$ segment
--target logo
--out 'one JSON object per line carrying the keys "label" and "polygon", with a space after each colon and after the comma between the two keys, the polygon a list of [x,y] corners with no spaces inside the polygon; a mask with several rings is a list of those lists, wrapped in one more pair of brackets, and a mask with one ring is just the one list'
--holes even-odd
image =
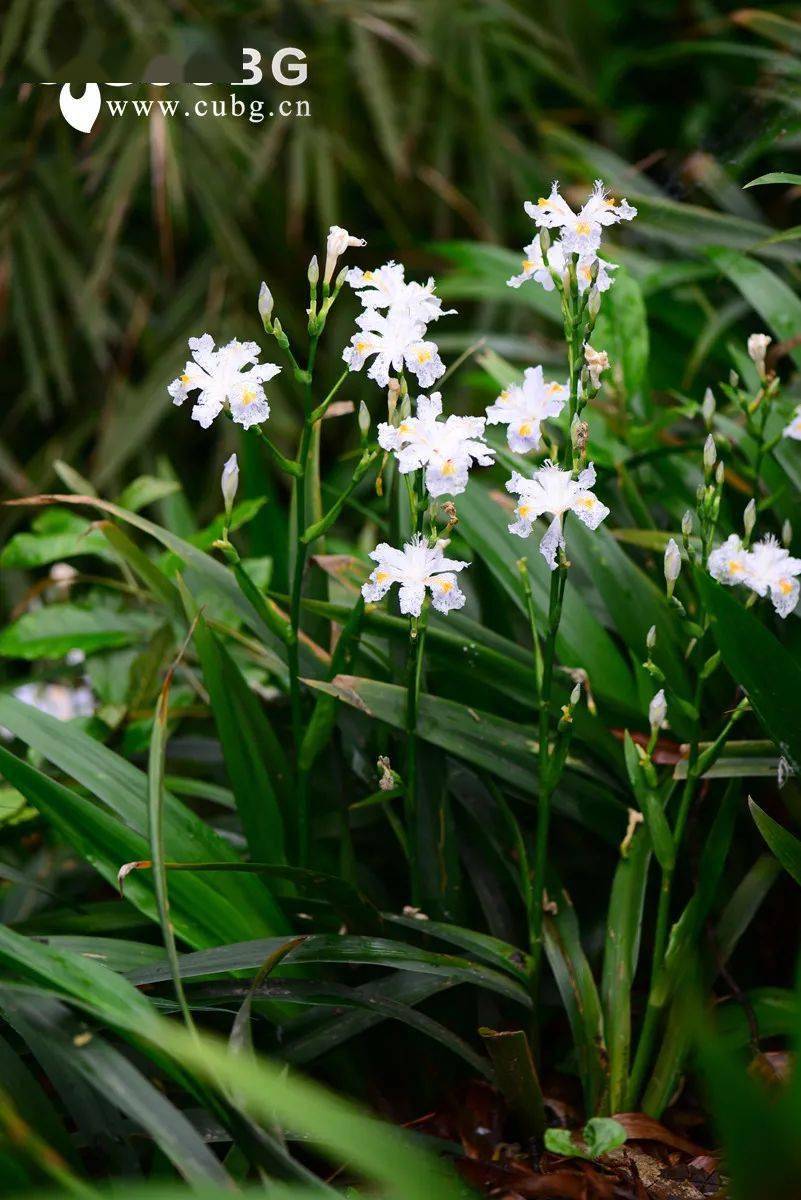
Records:
{"label": "logo", "polygon": [[101,96],[100,89],[97,83],[86,83],[83,95],[79,97],[72,96],[71,86],[68,82],[61,89],[59,95],[59,103],[61,112],[68,124],[76,130],[86,133],[90,132],[100,111],[101,105]]}
{"label": "logo", "polygon": [[[59,92],[59,105],[63,117],[72,128],[83,133],[91,132],[103,105],[100,87],[97,83],[85,83],[82,95],[73,95],[71,83],[64,83]],[[295,47],[284,47],[273,54],[270,64],[270,73],[274,82],[282,87],[296,87],[305,83],[308,76],[305,52]],[[232,93],[227,108],[224,102],[211,101],[198,100],[182,113],[186,117],[225,116],[230,110],[230,115],[241,116],[246,112],[245,104]],[[254,48],[246,47],[242,51],[242,79],[230,87],[253,87],[262,82],[261,53]],[[111,116],[122,116],[130,103],[136,116],[149,116],[154,101],[109,100],[105,102]],[[162,83],[147,80],[154,87],[167,87],[181,79],[182,69],[172,59],[161,57],[158,61]],[[285,100],[277,104],[278,114],[282,116],[309,116],[309,106],[306,100],[291,103]],[[264,101],[250,101],[247,111],[249,121],[256,124],[264,119]],[[179,113],[179,101],[158,101],[159,111],[164,115],[173,117]],[[107,87],[122,88],[134,86],[130,83],[110,83]],[[211,87],[211,83],[193,82],[194,87]],[[272,110],[268,116],[276,116]]]}

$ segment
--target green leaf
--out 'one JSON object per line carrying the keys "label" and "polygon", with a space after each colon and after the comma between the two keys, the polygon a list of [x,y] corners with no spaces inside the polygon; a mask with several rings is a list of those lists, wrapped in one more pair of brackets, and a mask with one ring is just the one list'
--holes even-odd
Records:
{"label": "green leaf", "polygon": [[743,186],[747,189],[752,187],[773,184],[784,184],[797,186],[801,186],[801,175],[787,172],[772,172],[761,175]]}
{"label": "green leaf", "polygon": [[[418,737],[502,778],[507,784],[529,795],[537,795],[537,748],[535,730],[436,696],[421,695],[419,703]],[[591,827],[602,836],[612,840],[623,816],[622,807],[610,796],[610,786],[598,787],[588,768],[584,768],[574,759],[568,758],[567,765],[570,787],[561,788],[554,796],[556,809]],[[405,689],[398,686],[349,675],[339,675],[332,682],[306,681],[312,688],[334,695],[367,716],[400,728],[404,721]]]}
{"label": "green leaf", "polygon": [[[113,886],[117,883],[118,871],[123,864],[149,858],[149,847],[145,834],[136,832],[92,801],[53,781],[0,746],[0,773],[15,784],[26,797],[54,826],[65,840]],[[240,914],[241,902],[235,903],[221,894],[222,888],[188,875],[175,882],[172,898],[172,919],[178,934],[191,946],[204,946],[237,936],[246,937],[252,935],[253,925]],[[158,919],[152,879],[137,875],[126,888],[127,898],[151,919]]]}
{"label": "green leaf", "polygon": [[230,1177],[187,1117],[120,1052],[73,1017],[62,1003],[45,997],[26,995],[11,988],[0,988],[0,1004],[6,1017],[25,1040],[33,1030],[47,1045],[48,1055],[56,1058],[63,1069],[81,1079],[151,1136],[187,1181],[193,1182],[210,1181],[230,1186]]}
{"label": "green leaf", "polygon": [[[349,935],[312,935],[286,955],[285,963],[319,963],[375,965],[449,978],[454,981],[469,982],[504,996],[529,1008],[532,1003],[524,988],[506,975],[460,957],[432,952],[389,939]],[[181,956],[180,966],[183,979],[260,967],[267,957],[285,943],[288,938],[270,938],[218,947]],[[138,985],[169,981],[170,967],[165,963],[144,966],[129,977]]]}
{"label": "green leaf", "polygon": [[[522,553],[527,560],[532,580],[537,618],[542,624],[546,617],[550,570],[537,548],[537,531],[526,543],[507,534],[510,514],[481,483],[475,482],[459,500],[460,533],[481,557],[499,584],[524,616],[525,607],[516,563]],[[607,698],[634,713],[639,707],[630,672],[616,646],[586,604],[577,588],[568,586],[565,595],[562,620],[557,640],[557,654],[562,663],[587,669],[594,694]],[[568,535],[573,534],[579,522],[575,522]]]}
{"label": "green leaf", "polygon": [[649,337],[645,304],[640,286],[624,267],[615,272],[614,285],[606,295],[591,340],[595,349],[608,351],[612,367],[611,377],[616,391],[620,393],[627,410],[645,419],[651,412],[647,375],[649,352]]}
{"label": "green leaf", "polygon": [[[66,774],[83,785],[117,817],[121,827],[135,834],[146,843],[132,853],[127,850],[116,862],[116,870],[125,862],[147,857],[147,778],[140,770],[75,727],[66,725],[8,696],[0,695],[0,723]],[[284,918],[259,882],[246,876],[221,876],[209,881],[205,911],[196,910],[195,920],[219,920],[218,928],[228,928],[228,937],[250,937],[257,930],[266,934],[285,929]],[[180,801],[169,795],[165,798],[164,827],[165,853],[174,861],[239,861],[230,845]],[[15,772],[21,769],[20,761],[4,753],[4,775],[12,758]],[[214,941],[226,940],[218,934]],[[206,935],[201,944],[210,942]]]}
{"label": "green leaf", "polygon": [[277,863],[286,862],[284,821],[278,799],[279,790],[286,803],[289,795],[290,771],[284,752],[257,698],[249,688],[238,667],[221,641],[210,629],[201,615],[195,624],[194,637],[229,778],[252,858]]}
{"label": "green leaf", "polygon": [[598,1158],[625,1143],[627,1136],[625,1128],[617,1121],[612,1118],[604,1118],[596,1117],[589,1120],[583,1129],[583,1137],[588,1150],[593,1158]]}
{"label": "green leaf", "polygon": [[153,476],[143,475],[135,479],[120,493],[117,502],[122,508],[135,512],[165,498],[180,490],[180,485],[177,481],[158,478]]}
{"label": "green leaf", "polygon": [[609,1094],[608,1107],[613,1113],[622,1110],[628,1078],[631,1043],[631,991],[637,968],[650,855],[648,840],[641,831],[635,831],[626,857],[621,857],[615,872],[608,910],[601,990],[604,1016],[604,1029],[608,1053]]}
{"label": "green leaf", "polygon": [[725,664],[737,683],[743,688],[764,728],[797,772],[801,767],[801,667],[752,611],[746,610],[733,594],[706,574],[698,573],[697,579],[712,619],[712,630]]}
{"label": "green leaf", "polygon": [[145,639],[154,631],[154,620],[150,615],[127,611],[115,611],[104,605],[87,608],[69,602],[44,606],[27,612],[0,633],[0,656],[29,659],[64,657],[71,649],[78,649],[90,654],[98,650],[135,644]]}
{"label": "green leaf", "polygon": [[607,1067],[602,1008],[594,978],[581,943],[576,913],[567,892],[562,888],[556,896],[557,913],[544,918],[545,950],[559,990],[571,1028],[586,1111],[596,1111],[607,1086]]}
{"label": "green leaf", "polygon": [[[769,326],[779,340],[791,339],[801,327],[801,299],[788,285],[768,267],[743,254],[715,247],[707,252],[712,260],[739,290],[745,299]],[[801,347],[792,347],[790,352],[797,366],[801,366]]]}
{"label": "green leaf", "polygon": [[620,1123],[612,1118],[604,1118],[596,1117],[587,1122],[582,1132],[582,1140],[576,1141],[572,1132],[565,1129],[548,1129],[545,1133],[545,1147],[552,1153],[568,1157],[576,1157],[589,1160],[595,1160],[624,1144],[627,1139],[626,1130]]}
{"label": "green leaf", "polygon": [[785,869],[797,883],[801,886],[801,841],[781,826],[749,797],[749,807],[754,820],[767,845]]}

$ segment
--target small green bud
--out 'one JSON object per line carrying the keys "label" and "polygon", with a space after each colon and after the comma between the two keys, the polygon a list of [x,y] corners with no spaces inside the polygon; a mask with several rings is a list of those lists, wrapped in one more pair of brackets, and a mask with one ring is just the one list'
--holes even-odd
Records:
{"label": "small green bud", "polygon": [[718,486],[722,486],[725,478],[725,464],[723,460],[720,460],[717,464],[715,475],[715,479]]}
{"label": "small green bud", "polygon": [[358,413],[358,425],[362,438],[366,440],[370,429],[371,420],[369,411],[363,399],[360,403]]}
{"label": "small green bud", "polygon": [[319,264],[316,254],[311,259],[308,268],[307,273],[308,283],[315,288],[319,280]]}
{"label": "small green bud", "polygon": [[713,436],[709,434],[705,442],[703,452],[703,463],[706,472],[711,472],[715,465],[717,460],[717,450]]}
{"label": "small green bud", "polygon": [[655,647],[657,638],[657,633],[655,625],[652,625],[649,629],[646,638],[646,647],[650,652]]}
{"label": "small green bud", "polygon": [[749,540],[753,531],[756,521],[756,504],[753,497],[746,506],[743,516],[743,523],[746,540]]}
{"label": "small green bud", "polygon": [[701,409],[703,419],[708,429],[712,428],[711,427],[716,407],[715,399],[712,390],[708,387],[704,394]]}
{"label": "small green bud", "polygon": [[682,535],[685,540],[691,537],[693,530],[693,516],[690,510],[686,510],[682,518],[681,527]]}
{"label": "small green bud", "polygon": [[664,574],[666,582],[668,598],[671,597],[674,591],[675,583],[679,576],[681,569],[681,554],[677,544],[673,538],[670,538],[667,544],[664,557]]}
{"label": "small green bud", "polygon": [[260,288],[258,300],[258,311],[265,328],[267,328],[273,309],[274,303],[272,294],[266,283],[262,282]]}
{"label": "small green bud", "polygon": [[787,518],[782,525],[782,541],[785,547],[788,549],[792,541],[793,533],[792,524]]}

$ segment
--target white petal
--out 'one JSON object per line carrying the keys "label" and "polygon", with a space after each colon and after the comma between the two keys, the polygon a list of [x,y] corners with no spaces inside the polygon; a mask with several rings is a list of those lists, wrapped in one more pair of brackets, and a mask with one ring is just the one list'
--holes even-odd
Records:
{"label": "white petal", "polygon": [[562,529],[561,518],[555,515],[540,543],[539,549],[552,571],[556,569],[557,564],[556,557],[558,548],[565,545]]}
{"label": "white petal", "polygon": [[405,584],[399,588],[399,600],[400,610],[402,614],[416,617],[420,615],[425,594],[425,586],[421,583],[414,583],[412,584]]}

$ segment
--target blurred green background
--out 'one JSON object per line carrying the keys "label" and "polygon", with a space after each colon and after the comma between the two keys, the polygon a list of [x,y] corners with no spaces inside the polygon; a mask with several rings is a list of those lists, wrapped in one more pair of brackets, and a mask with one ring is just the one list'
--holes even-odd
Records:
{"label": "blurred green background", "polygon": [[[54,486],[56,460],[68,462],[108,495],[140,471],[176,471],[203,518],[216,507],[216,473],[235,430],[202,431],[171,405],[165,387],[184,364],[187,337],[208,330],[216,339],[260,337],[255,301],[261,278],[269,280],[283,324],[300,334],[305,264],[334,222],[368,238],[364,266],[398,256],[415,272],[435,271],[461,313],[439,332],[450,357],[482,340],[515,362],[551,361],[561,354],[555,310],[533,285],[515,294],[504,287],[532,230],[522,200],[542,193],[555,175],[581,192],[597,175],[639,207],[640,218],[614,256],[628,267],[646,301],[651,347],[649,388],[698,390],[727,371],[726,339],[750,332],[749,300],[723,279],[705,252],[710,245],[730,246],[762,257],[793,282],[799,257],[797,188],[740,189],[761,172],[797,166],[801,26],[790,9],[744,9],[702,2],[463,0],[304,0],[276,3],[105,0],[103,4],[10,0],[0,34],[4,100],[0,114],[0,340],[4,365],[0,411],[0,488],[7,497]],[[249,123],[246,119],[111,115],[103,109],[90,135],[79,134],[60,117],[57,88],[40,86],[41,80],[154,78],[168,54],[188,78],[240,78],[243,45],[259,48],[266,66],[275,48],[300,46],[309,58],[307,84],[279,90],[266,72],[261,86],[238,90],[247,99],[306,98],[312,115]],[[273,390],[273,434],[289,446],[298,419],[292,392],[278,381]],[[490,398],[490,381],[462,371],[450,393],[451,404],[478,409]],[[331,373],[352,329],[353,305],[341,303],[327,345],[324,372]],[[103,96],[197,97],[200,89],[176,84],[168,88],[104,89]],[[251,528],[256,553],[271,541],[269,506]],[[349,398],[376,401],[373,388],[357,378]],[[263,462],[250,462],[249,488],[263,489]],[[22,516],[0,517],[3,538]],[[229,96],[230,88],[217,83],[203,96]],[[335,421],[326,439],[336,452],[339,426]]]}

